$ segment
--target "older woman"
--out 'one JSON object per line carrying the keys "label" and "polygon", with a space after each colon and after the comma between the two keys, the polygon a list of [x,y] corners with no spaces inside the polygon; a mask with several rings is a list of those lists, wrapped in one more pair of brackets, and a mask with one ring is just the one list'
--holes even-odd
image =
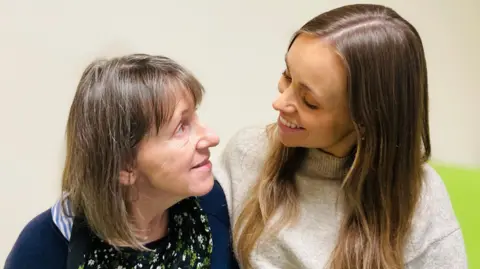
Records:
{"label": "older woman", "polygon": [[25,227],[14,246],[6,262],[5,269],[36,268],[62,269],[93,268],[230,268],[235,265],[230,248],[229,222],[223,192],[212,176],[209,149],[219,143],[219,138],[199,121],[196,110],[202,99],[203,88],[193,75],[169,58],[137,54],[108,60],[95,61],[87,67],[81,78],[71,107],[67,125],[67,155],[63,172],[62,189],[63,196],[57,205],[36,217]]}

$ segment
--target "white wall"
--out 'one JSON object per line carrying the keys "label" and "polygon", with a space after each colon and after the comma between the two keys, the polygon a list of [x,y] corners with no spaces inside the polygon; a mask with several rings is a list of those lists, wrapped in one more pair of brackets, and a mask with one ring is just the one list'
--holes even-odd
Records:
{"label": "white wall", "polygon": [[[27,221],[53,203],[59,192],[64,140],[64,128],[70,103],[80,74],[87,63],[97,56],[110,56],[133,52],[143,52],[170,56],[191,69],[205,85],[208,92],[199,115],[216,130],[225,143],[212,153],[216,155],[232,134],[242,126],[267,122],[276,118],[270,104],[276,94],[276,84],[283,67],[283,57],[291,34],[310,18],[330,8],[355,1],[306,1],[255,0],[241,1],[216,0],[200,1],[193,0],[169,1],[120,1],[0,0],[0,177],[2,184],[0,191],[1,228],[0,233],[0,264],[2,264],[18,234]],[[371,2],[390,5],[415,25],[423,37],[428,59],[430,78],[432,138],[435,159],[469,165],[480,164],[480,104],[480,90],[476,80],[480,74],[480,17],[480,2],[473,0],[446,1],[430,0],[416,1],[388,0]]]}

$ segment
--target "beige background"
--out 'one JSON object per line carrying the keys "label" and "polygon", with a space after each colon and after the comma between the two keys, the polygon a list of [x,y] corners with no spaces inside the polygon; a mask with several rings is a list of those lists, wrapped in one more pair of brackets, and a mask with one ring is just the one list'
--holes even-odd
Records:
{"label": "beige background", "polygon": [[[264,123],[274,120],[276,115],[271,108],[271,102],[276,95],[276,84],[283,67],[283,57],[291,34],[310,18],[330,8],[355,1],[257,0],[239,1],[223,0],[135,1],[121,1],[0,0],[0,177],[2,184],[0,191],[1,228],[0,233],[0,264],[2,264],[19,232],[30,219],[50,206],[58,196],[64,144],[64,128],[69,108],[79,76],[86,64],[97,56],[110,56],[133,52],[163,54],[172,57],[192,70],[204,84],[208,92],[200,114],[204,121],[217,131],[224,142],[212,153],[215,157],[233,132],[246,125]],[[431,125],[434,159],[466,165],[480,165],[480,91],[477,80],[480,76],[480,1],[473,0],[425,0],[385,0],[371,2],[389,5],[413,23],[423,37],[429,65],[431,104]]]}

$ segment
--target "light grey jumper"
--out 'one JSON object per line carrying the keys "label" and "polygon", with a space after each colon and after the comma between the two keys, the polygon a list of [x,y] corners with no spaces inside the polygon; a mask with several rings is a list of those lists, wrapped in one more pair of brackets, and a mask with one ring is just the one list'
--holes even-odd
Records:
{"label": "light grey jumper", "polygon": [[[300,195],[300,220],[292,227],[285,228],[275,237],[267,240],[260,238],[263,246],[254,250],[251,256],[254,268],[263,269],[324,269],[336,242],[342,214],[339,210],[342,202],[339,198],[340,180],[331,180],[340,178],[345,173],[342,169],[345,159],[333,157],[318,150],[309,150],[307,160],[296,176]],[[466,269],[467,265],[463,237],[443,181],[433,168],[425,164],[424,171],[424,189],[414,218],[412,234],[406,247],[405,258],[407,269]],[[249,127],[241,130],[228,142],[218,163],[214,163],[214,174],[223,187],[227,200],[232,226],[242,209],[243,201],[257,177],[266,153],[267,140],[265,127]]]}

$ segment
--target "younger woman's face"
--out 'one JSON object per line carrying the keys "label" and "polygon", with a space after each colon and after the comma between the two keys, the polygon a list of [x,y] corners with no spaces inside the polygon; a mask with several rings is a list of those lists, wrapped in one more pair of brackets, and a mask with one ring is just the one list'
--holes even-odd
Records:
{"label": "younger woman's face", "polygon": [[286,68],[278,84],[279,96],[273,103],[273,108],[279,112],[278,123],[278,134],[282,143],[288,147],[295,147],[318,148],[337,156],[344,156],[348,154],[355,143],[356,137],[354,126],[349,115],[347,92],[347,73],[340,57],[332,46],[324,42],[318,37],[305,34],[300,34],[293,43],[286,56]]}
{"label": "younger woman's face", "polygon": [[196,109],[192,99],[188,97],[179,98],[171,121],[160,129],[158,133],[153,131],[139,143],[134,174],[137,186],[140,190],[146,190],[152,193],[161,193],[170,197],[185,198],[191,196],[200,196],[209,192],[213,186],[212,165],[210,161],[210,148],[218,145],[220,139],[216,134],[201,123],[196,113]]}

